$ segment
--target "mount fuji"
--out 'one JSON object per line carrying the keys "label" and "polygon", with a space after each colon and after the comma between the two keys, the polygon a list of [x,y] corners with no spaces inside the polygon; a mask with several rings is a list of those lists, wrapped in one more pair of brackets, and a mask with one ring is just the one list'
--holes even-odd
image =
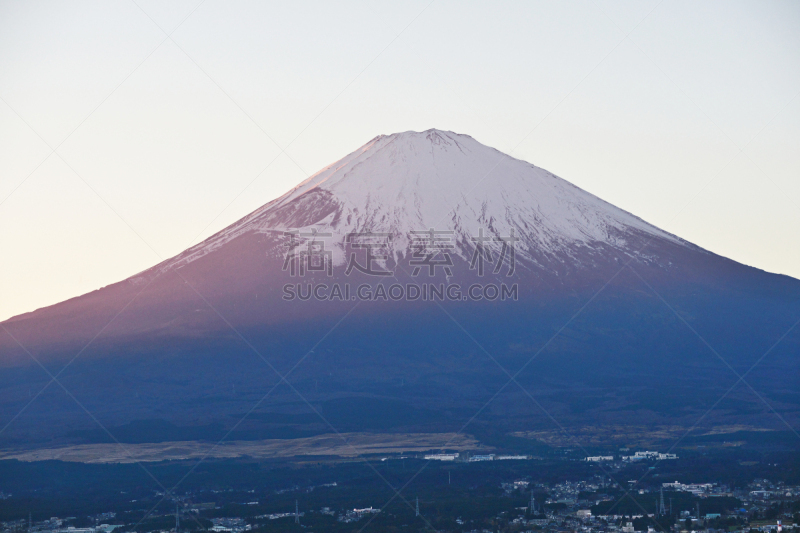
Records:
{"label": "mount fuji", "polygon": [[501,435],[552,426],[554,419],[565,426],[629,425],[780,426],[775,411],[791,423],[800,416],[800,330],[790,329],[800,316],[800,281],[748,267],[702,249],[596,197],[545,170],[492,149],[465,135],[432,129],[378,137],[207,240],[131,278],[64,302],[6,320],[0,329],[0,423],[13,422],[0,437],[9,443],[82,442],[108,439],[96,426],[98,421],[119,438],[146,441],[215,438],[228,432],[240,439],[302,436],[337,431],[452,431],[470,425],[470,432]]}

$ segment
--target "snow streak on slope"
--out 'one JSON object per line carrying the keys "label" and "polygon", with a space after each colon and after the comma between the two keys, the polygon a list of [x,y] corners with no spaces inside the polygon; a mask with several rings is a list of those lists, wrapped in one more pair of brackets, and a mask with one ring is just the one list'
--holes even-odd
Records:
{"label": "snow streak on slope", "polygon": [[395,255],[406,255],[412,237],[410,232],[430,229],[452,231],[457,254],[468,259],[474,246],[471,240],[482,229],[487,234],[506,237],[513,231],[520,240],[516,246],[518,256],[540,266],[552,260],[576,262],[609,246],[628,253],[634,252],[629,241],[632,236],[662,239],[681,245],[689,244],[531,164],[511,157],[479,143],[469,136],[435,130],[407,132],[377,137],[359,149],[309,178],[294,189],[158,268],[187,263],[216,250],[234,238],[248,232],[274,232],[279,235],[288,230],[316,231],[333,234],[326,241],[334,246],[334,263],[339,266],[346,259],[342,245],[346,234],[353,232],[378,232],[392,234]]}

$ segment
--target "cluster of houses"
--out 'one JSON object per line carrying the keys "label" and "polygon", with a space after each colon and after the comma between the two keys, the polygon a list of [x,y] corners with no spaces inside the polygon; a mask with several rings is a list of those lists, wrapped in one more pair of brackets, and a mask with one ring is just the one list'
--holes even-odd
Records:
{"label": "cluster of houses", "polygon": [[426,460],[445,461],[476,462],[502,460],[528,460],[533,458],[529,455],[508,455],[482,454],[470,455],[469,453],[462,455],[459,453],[441,453],[439,454],[429,454],[422,456]]}
{"label": "cluster of houses", "polygon": [[[620,459],[625,462],[631,462],[651,460],[673,460],[678,459],[678,455],[671,453],[662,453],[654,451],[638,451],[633,454],[635,455],[624,456],[620,456]],[[606,456],[590,456],[583,459],[588,462],[609,462],[615,460],[615,456],[611,455]]]}

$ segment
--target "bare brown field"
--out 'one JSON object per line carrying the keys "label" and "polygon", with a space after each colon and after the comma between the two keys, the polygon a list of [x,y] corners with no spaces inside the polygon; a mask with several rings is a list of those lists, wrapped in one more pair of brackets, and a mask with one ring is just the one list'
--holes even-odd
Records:
{"label": "bare brown field", "polygon": [[13,459],[27,462],[51,460],[87,463],[125,463],[196,459],[205,457],[218,458],[242,458],[265,459],[311,456],[331,456],[349,458],[365,455],[400,453],[416,453],[445,448],[457,451],[475,450],[488,451],[493,448],[482,445],[471,436],[452,433],[421,433],[387,434],[347,433],[341,435],[329,434],[297,439],[275,439],[255,441],[235,441],[219,443],[192,441],[134,444],[89,444],[31,450],[0,450],[0,460]]}
{"label": "bare brown field", "polygon": [[[661,426],[657,427],[635,426],[610,426],[590,426],[579,428],[570,428],[568,434],[560,430],[524,431],[512,433],[513,436],[530,439],[537,440],[555,447],[615,445],[625,447],[640,447],[672,445],[679,442],[690,429],[682,426]],[[711,428],[696,429],[690,432],[695,436],[732,434],[739,431],[771,431],[773,430],[742,425],[733,426],[718,426]]]}

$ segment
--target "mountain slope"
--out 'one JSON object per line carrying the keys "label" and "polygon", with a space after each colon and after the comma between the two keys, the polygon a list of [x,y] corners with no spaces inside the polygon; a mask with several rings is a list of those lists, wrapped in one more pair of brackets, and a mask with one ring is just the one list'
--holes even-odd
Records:
{"label": "mountain slope", "polygon": [[[26,348],[108,427],[157,419],[156,427],[232,428],[260,399],[269,394],[238,429],[253,437],[310,434],[331,430],[312,411],[319,410],[346,430],[439,429],[459,426],[490,400],[489,406],[475,423],[503,431],[522,430],[549,422],[552,413],[565,423],[642,421],[690,425],[800,317],[800,282],[737,264],[677,238],[533,165],[506,156],[464,135],[431,130],[380,136],[204,242],[132,278],[69,301],[7,320],[0,334],[0,415],[10,421],[49,378],[26,354]],[[8,439],[86,438],[94,422],[56,387],[50,387],[13,423]],[[791,418],[797,414],[798,334],[794,331],[748,376]],[[762,421],[766,407],[750,390],[740,386],[707,420],[730,423]],[[459,286],[458,298],[408,298],[408,285]],[[368,270],[392,275],[368,275],[350,264],[367,265],[367,252],[376,256]],[[507,286],[514,297],[493,299],[491,287]],[[375,296],[394,285],[404,292],[402,299]],[[303,292],[324,285],[323,298],[302,299]],[[332,298],[333,285],[352,288],[347,297]],[[358,285],[368,285],[369,299],[354,296]],[[537,394],[549,415],[529,400],[527,393]],[[479,298],[467,297],[467,288],[475,284]],[[423,232],[438,231],[433,247]]]}

